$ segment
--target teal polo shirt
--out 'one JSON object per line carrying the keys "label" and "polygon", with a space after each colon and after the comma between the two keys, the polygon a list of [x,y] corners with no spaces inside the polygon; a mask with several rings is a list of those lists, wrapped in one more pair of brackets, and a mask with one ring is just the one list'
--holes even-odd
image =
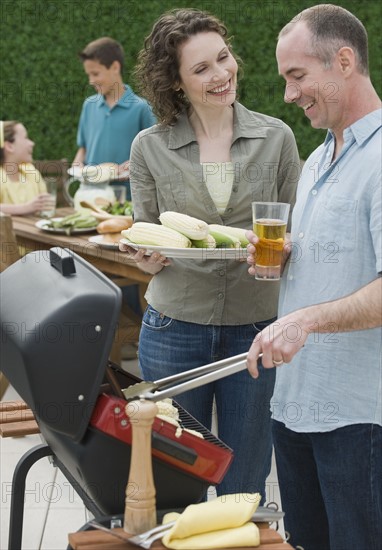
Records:
{"label": "teal polo shirt", "polygon": [[108,106],[103,95],[99,94],[92,95],[86,99],[83,105],[78,128],[77,139],[78,146],[86,148],[85,164],[98,164],[104,162],[114,162],[120,164],[130,158],[131,145],[135,137],[140,131],[149,127],[157,122],[147,101],[136,95],[129,86],[125,84],[125,93],[113,107]]}

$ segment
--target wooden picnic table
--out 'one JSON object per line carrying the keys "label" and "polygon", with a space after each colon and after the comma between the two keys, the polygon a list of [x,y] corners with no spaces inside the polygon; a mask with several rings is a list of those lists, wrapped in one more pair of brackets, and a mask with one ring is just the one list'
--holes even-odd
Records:
{"label": "wooden picnic table", "polygon": [[[89,242],[89,236],[98,235],[96,231],[78,234],[80,233],[69,236],[65,234],[49,232],[36,227],[36,223],[42,219],[36,216],[12,216],[13,228],[18,244],[29,251],[46,250],[56,246],[67,248],[80,255],[101,271],[106,274],[130,279],[138,284],[147,285],[151,278],[151,275],[145,273],[139,269],[126,253],[120,252],[118,248],[113,249],[105,248],[95,243]],[[59,208],[56,212],[56,217],[63,217],[74,212],[72,208]]]}

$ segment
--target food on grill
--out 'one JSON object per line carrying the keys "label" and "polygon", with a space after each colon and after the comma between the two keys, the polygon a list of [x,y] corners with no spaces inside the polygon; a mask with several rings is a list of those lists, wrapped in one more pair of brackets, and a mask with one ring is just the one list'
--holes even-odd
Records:
{"label": "food on grill", "polygon": [[182,433],[182,429],[179,423],[179,411],[172,404],[172,399],[165,399],[157,402],[156,404],[158,408],[158,413],[156,417],[172,424],[177,428],[175,433],[176,437],[180,437],[181,433]]}
{"label": "food on grill", "polygon": [[158,413],[156,416],[156,418],[162,419],[171,424],[177,427],[175,434],[175,436],[179,438],[182,434],[183,429],[184,430],[194,435],[203,439],[203,435],[199,432],[195,430],[184,428],[180,425],[179,411],[172,403],[172,399],[166,398],[156,403],[158,409]]}
{"label": "food on grill", "polygon": [[179,419],[179,412],[177,408],[173,406],[171,398],[167,398],[157,402],[158,412],[157,417],[165,417],[170,418],[175,419],[178,423]]}
{"label": "food on grill", "polygon": [[206,238],[209,232],[207,223],[203,221],[185,214],[171,211],[166,211],[159,216],[159,219],[163,225],[181,233],[192,240],[197,240]]}
{"label": "food on grill", "polygon": [[126,219],[121,218],[123,217],[110,218],[99,223],[97,227],[97,232],[101,234],[110,233],[119,233],[123,230],[128,229],[132,224],[132,218],[126,216]]}
{"label": "food on grill", "polygon": [[144,222],[135,222],[130,229],[122,231],[122,235],[132,242],[138,244],[144,244],[158,246],[184,248],[191,248],[191,241],[184,235],[168,227],[152,223]]}

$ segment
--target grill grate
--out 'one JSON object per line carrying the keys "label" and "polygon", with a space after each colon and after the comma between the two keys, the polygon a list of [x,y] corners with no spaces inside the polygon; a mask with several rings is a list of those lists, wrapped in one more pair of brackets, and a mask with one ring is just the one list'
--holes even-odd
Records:
{"label": "grill grate", "polygon": [[231,449],[226,444],[213,434],[202,424],[196,419],[187,411],[180,406],[177,402],[173,400],[173,405],[178,409],[181,426],[185,428],[194,430],[202,434],[205,440],[226,450],[231,451]]}

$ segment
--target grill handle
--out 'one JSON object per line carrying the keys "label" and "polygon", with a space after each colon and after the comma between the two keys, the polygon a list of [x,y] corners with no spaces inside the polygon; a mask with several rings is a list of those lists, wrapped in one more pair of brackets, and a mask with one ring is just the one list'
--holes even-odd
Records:
{"label": "grill handle", "polygon": [[72,275],[76,273],[76,269],[73,257],[71,253],[68,250],[57,247],[52,247],[49,252],[50,265],[57,270],[65,277]]}

